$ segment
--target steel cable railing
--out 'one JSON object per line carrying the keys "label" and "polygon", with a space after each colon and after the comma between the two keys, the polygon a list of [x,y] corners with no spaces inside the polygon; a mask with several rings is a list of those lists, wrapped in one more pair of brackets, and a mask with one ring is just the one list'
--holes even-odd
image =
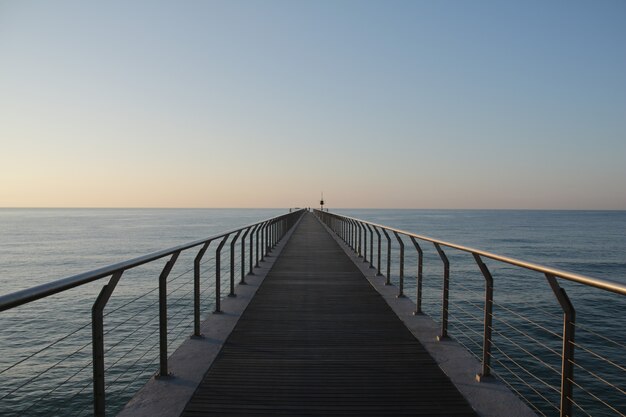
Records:
{"label": "steel cable railing", "polygon": [[[53,322],[54,307],[46,308],[46,314],[40,314],[40,303],[31,309],[32,303],[56,294],[63,294],[76,287],[91,288],[81,296],[92,294],[97,297],[93,305],[91,323],[77,323],[75,328],[63,335],[50,338],[43,334],[37,343],[31,343],[18,357],[15,353],[0,359],[0,415],[49,415],[53,413],[85,415],[91,407],[95,416],[105,416],[105,395],[118,401],[111,411],[122,406],[157,368],[159,376],[167,376],[167,358],[169,349],[173,349],[191,334],[198,336],[201,315],[220,311],[220,299],[228,294],[235,295],[235,283],[245,281],[245,274],[254,274],[253,269],[299,219],[304,210],[299,210],[213,236],[36,287],[0,297],[0,311],[10,311],[10,315],[2,314],[0,318],[9,317],[17,330],[20,317],[15,308],[25,305],[22,310],[34,313],[28,321],[45,320]],[[144,282],[160,273],[158,284],[141,293],[137,292],[132,284],[138,280]],[[107,277],[109,281],[98,294],[92,283]],[[166,261],[164,266],[154,263],[161,259]],[[112,306],[105,311],[110,298]],[[87,307],[81,302],[79,309]],[[113,293],[117,286],[118,297]],[[89,327],[92,335],[86,336]],[[210,251],[211,256],[203,256]]]}
{"label": "steel cable railing", "polygon": [[[189,320],[182,309],[176,309],[176,305],[180,304],[184,310],[184,306],[189,304],[184,302],[184,298],[193,291],[189,288],[185,288],[184,292],[181,292],[177,298],[173,299],[168,310],[168,321],[170,324],[168,327],[169,342],[168,347],[174,347],[177,343],[175,342],[192,328],[193,322]],[[230,278],[228,272],[230,268],[227,264],[222,263],[220,272],[221,278],[221,287],[226,288]],[[224,247],[225,251],[221,254],[224,258],[228,259],[230,255],[232,248],[228,249],[230,240]],[[240,253],[233,253],[234,260],[238,262],[234,265],[238,265],[241,257]],[[214,294],[215,288],[205,286],[207,289],[214,288],[206,294],[210,297]],[[121,373],[111,384],[112,385],[126,375]],[[134,378],[128,382],[131,384],[138,379]],[[174,291],[167,297],[172,297],[173,293],[177,293],[180,291]],[[178,288],[185,287],[186,284],[182,284]],[[240,271],[236,268],[234,272],[237,273]],[[209,271],[215,273],[214,269]],[[211,303],[211,307],[215,304]],[[215,261],[215,258],[210,259]]]}
{"label": "steel cable railing", "polygon": [[[416,314],[427,313],[441,328],[440,338],[453,337],[481,362],[482,368],[477,380],[495,375],[541,415],[571,416],[574,409],[579,413],[597,416],[626,415],[626,368],[623,364],[626,339],[623,323],[617,322],[611,336],[594,331],[592,325],[582,324],[586,319],[604,322],[610,317],[596,317],[597,311],[585,298],[591,289],[596,289],[604,302],[613,304],[615,311],[623,311],[622,304],[626,299],[626,285],[617,282],[593,278],[498,255],[355,218],[316,210],[315,215],[383,278],[385,283],[398,286],[398,296],[410,295],[416,303]],[[550,289],[535,299],[525,299],[523,294],[530,282],[537,282],[537,273],[542,274]],[[576,295],[577,312],[567,293]],[[494,281],[501,282],[494,296]],[[470,254],[469,260],[459,254]]]}

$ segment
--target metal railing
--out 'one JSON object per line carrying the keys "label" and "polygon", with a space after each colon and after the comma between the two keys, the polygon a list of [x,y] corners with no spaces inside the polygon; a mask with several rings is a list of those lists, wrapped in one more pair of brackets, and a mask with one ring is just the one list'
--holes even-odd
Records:
{"label": "metal railing", "polygon": [[[221,286],[224,280],[221,275],[224,268],[221,264],[221,253],[227,242],[230,244],[230,264],[228,281],[229,291],[228,296],[235,296],[235,276],[238,268],[240,272],[240,284],[245,285],[246,265],[249,274],[254,274],[253,269],[259,265],[280,240],[294,226],[305,210],[298,210],[238,228],[216,235],[152,253],[132,259],[6,295],[0,297],[0,311],[4,311],[54,295],[105,278],[109,278],[107,283],[101,289],[91,309],[91,341],[74,351],[70,356],[80,353],[91,345],[92,353],[93,416],[104,416],[106,408],[105,361],[104,337],[119,327],[127,323],[127,319],[114,325],[110,332],[104,332],[104,309],[125,272],[142,265],[151,263],[164,258],[167,260],[158,277],[158,330],[159,369],[156,377],[165,377],[169,376],[168,365],[168,347],[172,344],[168,339],[168,301],[176,303],[180,300],[171,300],[172,291],[168,291],[168,277],[182,252],[198,249],[193,261],[193,267],[175,278],[179,279],[193,269],[193,337],[200,337],[200,312],[201,298],[204,291],[201,287],[201,266],[207,262],[202,260],[212,243],[217,242],[213,259],[215,263],[214,300],[214,313],[221,313]],[[0,376],[20,365],[24,365],[28,360],[50,347],[62,343],[70,336],[87,327],[82,326],[41,349],[14,362],[0,371]],[[68,358],[62,358],[9,392],[0,396],[0,401],[15,393],[18,389],[36,382],[37,376],[42,376]],[[240,265],[236,265],[236,244],[240,242],[239,257]],[[147,294],[142,295],[121,306],[136,302]],[[66,382],[86,367],[89,363],[68,378]],[[60,381],[50,381],[57,386]]]}
{"label": "metal railing", "polygon": [[[439,302],[434,303],[440,310],[440,330],[438,340],[448,338],[452,307],[460,319],[453,322],[453,326],[458,332],[453,336],[477,357],[481,364],[481,370],[477,377],[478,382],[494,373],[494,365],[502,369],[497,374],[538,413],[546,415],[543,408],[527,398],[516,386],[522,385],[535,397],[544,400],[562,416],[571,416],[575,411],[591,416],[584,403],[575,401],[574,390],[578,391],[598,403],[603,411],[593,411],[593,415],[626,415],[626,367],[623,363],[626,347],[624,341],[602,335],[587,326],[577,324],[575,307],[559,281],[575,283],[620,295],[626,295],[626,284],[580,275],[424,236],[363,220],[315,209],[315,214],[351,248],[381,275],[381,231],[386,241],[386,267],[385,284],[391,284],[392,241],[390,233],[396,238],[399,260],[397,279],[398,297],[405,297],[405,247],[402,237],[411,241],[416,253],[415,314],[423,314],[424,257],[425,251],[419,243],[425,242],[433,245],[436,255],[443,265],[443,277]],[[496,261],[507,268],[514,267],[544,275],[562,312],[560,333],[541,321],[528,318],[528,314],[518,312],[513,306],[494,302],[494,278],[484,259]],[[484,294],[480,293],[463,279],[455,280],[465,298],[451,307],[450,260],[446,253],[447,249],[470,254],[484,281]],[[599,340],[600,345],[614,348],[615,358],[609,357],[577,340],[575,334],[577,330]],[[611,389],[608,400],[593,392],[574,376],[575,369],[600,387],[601,393]],[[558,375],[560,386],[551,386],[541,372],[533,372],[528,369],[536,364]],[[544,311],[553,319],[558,316],[543,306],[527,305],[523,308]],[[558,405],[552,403],[547,398],[546,387],[558,394]],[[536,344],[547,352],[545,356],[535,353],[529,344]],[[609,368],[611,375],[616,381],[600,374],[598,367]],[[558,357],[560,364],[556,366],[549,364],[549,356]],[[586,355],[587,361],[574,359],[576,352]],[[519,360],[513,350],[521,351],[526,358]],[[558,339],[560,348],[552,346]],[[513,319],[503,319],[508,313]],[[494,314],[494,306],[498,308],[498,314]],[[507,294],[505,288],[498,294]],[[499,342],[495,343],[496,332]],[[533,335],[543,333],[543,337]]]}

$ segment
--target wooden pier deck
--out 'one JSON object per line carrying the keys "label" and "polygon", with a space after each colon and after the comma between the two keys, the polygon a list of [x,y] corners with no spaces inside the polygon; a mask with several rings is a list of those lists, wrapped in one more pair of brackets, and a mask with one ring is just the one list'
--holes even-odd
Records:
{"label": "wooden pier deck", "polygon": [[283,251],[247,308],[181,416],[274,416],[281,415],[304,416],[320,415],[389,416],[402,415],[425,416],[473,416],[477,415],[436,363],[325,229],[312,214],[306,213]]}

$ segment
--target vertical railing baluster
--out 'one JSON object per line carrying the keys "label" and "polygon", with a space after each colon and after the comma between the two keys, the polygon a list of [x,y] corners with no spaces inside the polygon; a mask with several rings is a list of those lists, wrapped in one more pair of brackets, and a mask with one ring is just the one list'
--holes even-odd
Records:
{"label": "vertical railing baluster", "polygon": [[490,369],[492,330],[493,304],[493,278],[488,268],[477,253],[472,253],[475,260],[485,279],[484,321],[483,346],[482,368],[480,373],[475,378],[480,382],[485,378],[491,376]]}
{"label": "vertical railing baluster", "polygon": [[173,267],[181,251],[174,253],[164,267],[159,277],[159,330],[160,338],[159,342],[160,348],[160,368],[159,377],[165,377],[169,375],[168,368],[167,336],[167,278]]}
{"label": "vertical railing baluster", "polygon": [[205,242],[200,250],[194,260],[194,331],[193,336],[197,337],[201,337],[200,328],[200,306],[201,302],[200,297],[200,265],[201,261],[211,242],[211,240]]}
{"label": "vertical railing baluster", "polygon": [[267,223],[268,222],[264,222],[260,229],[260,261],[258,262],[264,262],[264,258],[265,238],[265,231]]}
{"label": "vertical railing baluster", "polygon": [[422,290],[423,268],[423,252],[420,246],[414,237],[410,237],[418,254],[418,258],[416,282],[416,309],[414,315],[422,314]]}
{"label": "vertical railing baluster", "polygon": [[260,256],[261,256],[260,262],[264,262],[265,257],[267,253],[267,229],[269,225],[270,221],[266,221],[263,225],[261,229],[261,252]]}
{"label": "vertical railing baluster", "polygon": [[223,238],[216,249],[216,260],[215,258],[216,266],[215,275],[216,279],[215,284],[215,305],[214,314],[218,314],[222,312],[221,309],[221,251],[227,240],[230,234],[226,234]]}
{"label": "vertical railing baluster", "polygon": [[231,241],[230,246],[230,291],[227,297],[236,297],[235,288],[235,245],[242,231],[243,230],[239,230],[235,235]]}
{"label": "vertical railing baluster", "polygon": [[442,249],[439,243],[434,242],[434,245],[444,265],[443,289],[442,292],[442,313],[441,334],[437,338],[437,340],[441,340],[447,338],[448,320],[449,296],[449,261],[445,253]]}
{"label": "vertical railing baluster", "polygon": [[272,248],[272,237],[274,221],[270,221],[268,225],[268,227],[266,237],[266,256],[270,257],[270,253]]}
{"label": "vertical railing baluster", "polygon": [[[259,225],[260,224],[256,224],[252,229],[251,234],[250,232],[249,249],[249,275],[254,275],[253,266],[254,268],[254,237],[255,233],[259,233],[257,232]],[[258,241],[258,236],[257,239]]]}
{"label": "vertical railing baluster", "polygon": [[357,254],[358,252],[358,257],[363,257],[362,252],[362,233],[361,224],[358,220],[357,222],[358,230],[358,249]]}
{"label": "vertical railing baluster", "polygon": [[381,276],[382,275],[381,270],[381,236],[379,231],[377,227],[375,226],[374,225],[374,229],[377,235],[377,276]]}
{"label": "vertical railing baluster", "polygon": [[545,276],[563,311],[562,362],[561,378],[560,401],[560,417],[572,417],[574,373],[574,354],[575,332],[575,310],[566,292],[558,283],[554,275],[546,273]]}
{"label": "vertical railing baluster", "polygon": [[354,247],[355,237],[355,232],[353,220],[349,219],[348,221],[347,219],[349,226],[349,245],[352,250],[355,251],[355,245]]}
{"label": "vertical railing baluster", "polygon": [[245,271],[246,261],[245,263],[246,255],[245,257],[246,238],[250,232],[252,228],[252,226],[247,228],[246,228],[241,241],[241,269],[240,280],[239,285],[248,285],[245,281]]}
{"label": "vertical railing baluster", "polygon": [[262,227],[264,223],[259,223],[258,227],[256,231],[255,253],[256,262],[254,267],[259,267],[260,258],[259,249],[259,242],[260,236],[262,229]]}
{"label": "vertical railing baluster", "polygon": [[104,417],[106,413],[105,382],[104,343],[104,334],[103,311],[124,271],[117,271],[111,277],[106,285],[104,285],[92,307],[92,348],[93,370],[93,396],[94,394],[93,408],[95,417]]}
{"label": "vertical railing baluster", "polygon": [[403,291],[404,287],[404,244],[398,233],[394,231],[394,234],[399,244],[400,250],[400,254],[399,277],[399,291],[397,297],[400,298],[405,296]]}
{"label": "vertical railing baluster", "polygon": [[368,239],[367,238],[367,233],[366,224],[361,222],[361,226],[363,230],[363,262],[367,263],[368,262],[367,255],[368,251],[367,246]]}
{"label": "vertical railing baluster", "polygon": [[374,258],[373,245],[373,233],[372,229],[370,225],[366,223],[367,224],[365,224],[370,233],[370,264],[369,268],[374,268],[374,262],[373,256]]}
{"label": "vertical railing baluster", "polygon": [[280,241],[280,223],[281,219],[277,219],[276,222],[276,224],[274,226],[274,244],[272,245],[272,249],[274,249],[278,243],[279,239]]}
{"label": "vertical railing baluster", "polygon": [[268,224],[266,231],[265,238],[265,257],[270,256],[269,254],[271,250],[272,231],[273,221],[269,221]]}
{"label": "vertical railing baluster", "polygon": [[268,258],[270,256],[271,246],[271,239],[272,227],[274,223],[273,221],[269,221],[266,233],[266,241],[265,245],[266,249],[265,253]]}
{"label": "vertical railing baluster", "polygon": [[382,228],[382,230],[387,240],[387,249],[386,276],[385,285],[391,285],[391,266],[390,268],[391,262],[391,239],[389,235],[386,230],[387,229]]}

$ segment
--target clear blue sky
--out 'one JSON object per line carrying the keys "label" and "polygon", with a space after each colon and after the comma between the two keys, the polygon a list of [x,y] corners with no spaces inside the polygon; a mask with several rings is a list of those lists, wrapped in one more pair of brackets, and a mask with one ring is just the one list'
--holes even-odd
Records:
{"label": "clear blue sky", "polygon": [[191,1],[179,2],[137,1],[0,1],[0,206],[159,207],[271,207],[316,205],[322,190],[330,207],[626,209],[626,2],[621,0],[567,1]]}

